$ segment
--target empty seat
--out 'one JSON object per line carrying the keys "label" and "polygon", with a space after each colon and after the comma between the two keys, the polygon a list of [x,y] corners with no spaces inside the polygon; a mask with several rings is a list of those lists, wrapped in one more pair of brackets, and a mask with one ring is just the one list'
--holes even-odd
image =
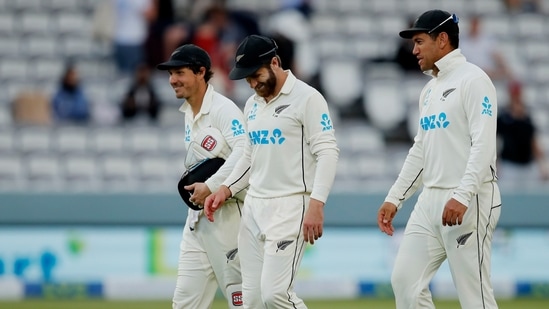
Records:
{"label": "empty seat", "polygon": [[518,36],[524,38],[542,39],[546,39],[547,34],[546,33],[546,16],[540,14],[532,13],[526,13],[514,16],[512,22],[513,26],[518,32]]}
{"label": "empty seat", "polygon": [[360,61],[353,59],[326,59],[321,67],[321,76],[320,83],[329,104],[333,104],[337,106],[344,107],[351,105],[358,99],[360,98],[363,84],[362,69]]}
{"label": "empty seat", "polygon": [[0,153],[10,153],[15,152],[15,144],[13,135],[12,130],[9,130],[3,129],[1,130],[0,131]]}
{"label": "empty seat", "polygon": [[135,164],[133,159],[131,156],[115,155],[106,155],[99,160],[100,170],[103,188],[105,190],[115,190],[130,191],[136,189],[136,177]]}
{"label": "empty seat", "polygon": [[32,73],[33,77],[38,79],[50,81],[57,85],[57,82],[62,74],[65,66],[64,60],[60,59],[48,59],[47,61],[43,59],[36,59],[31,61]]}
{"label": "empty seat", "polygon": [[63,154],[85,154],[89,152],[88,143],[88,135],[87,131],[85,127],[75,126],[62,126],[58,127],[53,137],[53,146],[56,152]]}
{"label": "empty seat", "polygon": [[[48,13],[40,12],[29,12],[25,11],[17,21],[18,23],[17,27],[18,31],[24,34],[31,34],[35,35],[40,34],[49,34],[51,31],[51,21],[50,17]],[[42,2],[40,1],[32,1],[35,2]]]}
{"label": "empty seat", "polygon": [[80,36],[89,36],[91,33],[91,18],[84,15],[83,12],[74,12],[70,13],[66,12],[61,12],[56,14],[55,13],[54,25],[55,29],[58,34],[68,34]]}
{"label": "empty seat", "polygon": [[49,9],[59,11],[77,11],[80,7],[80,2],[84,2],[81,0],[49,0],[49,4],[48,5]]}
{"label": "empty seat", "polygon": [[5,78],[9,77],[9,80],[26,80],[28,75],[28,64],[26,59],[22,58],[4,58],[6,57],[0,59],[0,76],[5,79]]}
{"label": "empty seat", "polygon": [[34,154],[27,157],[25,161],[26,167],[26,178],[29,185],[29,189],[33,190],[56,191],[60,190],[62,187],[62,171],[59,158],[54,155],[46,155]]}
{"label": "empty seat", "polygon": [[[49,58],[53,58],[58,56],[58,43],[54,36],[29,36],[22,42],[23,48],[21,49],[27,56],[32,57],[38,57],[42,58],[45,57]],[[41,62],[49,62],[42,59]]]}
{"label": "empty seat", "polygon": [[91,150],[99,154],[120,153],[125,149],[125,139],[123,135],[123,130],[119,128],[113,127],[115,128],[99,128],[94,130],[90,132],[90,146]]}
{"label": "empty seat", "polygon": [[46,128],[40,127],[24,127],[20,128],[17,134],[17,149],[23,153],[48,153],[51,149],[51,137],[50,130]]}
{"label": "empty seat", "polygon": [[101,183],[99,166],[96,161],[98,161],[94,155],[70,155],[63,159],[64,171],[63,175],[66,189],[82,191],[95,191],[101,188]]}
{"label": "empty seat", "polygon": [[128,142],[129,150],[135,155],[153,154],[158,152],[160,150],[161,142],[159,134],[156,130],[151,127],[144,128],[139,128],[131,129],[128,133]]}
{"label": "empty seat", "polygon": [[9,34],[13,33],[14,27],[14,16],[10,14],[7,14],[3,13],[1,14],[0,15],[0,34]]}
{"label": "empty seat", "polygon": [[[11,57],[19,55],[20,51],[21,39],[18,37],[3,37],[1,38],[2,44],[0,44],[0,56],[11,56]],[[5,76],[1,76],[0,78],[6,79],[9,75]]]}
{"label": "empty seat", "polygon": [[22,189],[24,182],[24,171],[21,157],[16,154],[0,154],[0,190],[7,190]]}
{"label": "empty seat", "polygon": [[181,155],[184,159],[186,152],[185,144],[184,140],[185,136],[183,124],[179,130],[177,127],[171,129],[163,134],[164,138],[162,143],[164,146],[162,150],[172,155]]}
{"label": "empty seat", "polygon": [[401,85],[400,82],[392,80],[369,80],[365,87],[363,101],[365,113],[368,115],[372,124],[383,131],[387,131],[396,128],[406,117],[406,104],[402,93],[400,90]]}
{"label": "empty seat", "polygon": [[150,191],[175,191],[177,186],[177,182],[180,178],[176,178],[170,170],[173,169],[172,163],[166,157],[160,156],[148,156],[137,159],[137,170],[140,183],[139,187],[143,190]]}

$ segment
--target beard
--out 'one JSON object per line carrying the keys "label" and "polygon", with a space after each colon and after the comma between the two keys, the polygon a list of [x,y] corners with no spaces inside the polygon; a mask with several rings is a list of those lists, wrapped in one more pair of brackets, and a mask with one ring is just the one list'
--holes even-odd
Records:
{"label": "beard", "polygon": [[265,82],[261,82],[257,84],[254,90],[256,91],[257,95],[258,95],[264,98],[274,95],[274,93],[276,85],[277,80],[274,71],[269,67],[267,67],[268,73],[268,78]]}

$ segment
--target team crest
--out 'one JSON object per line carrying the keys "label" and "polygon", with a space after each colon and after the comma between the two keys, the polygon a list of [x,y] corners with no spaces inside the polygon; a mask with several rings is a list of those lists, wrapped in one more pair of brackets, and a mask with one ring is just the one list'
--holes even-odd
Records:
{"label": "team crest", "polygon": [[211,135],[207,135],[202,141],[201,143],[201,147],[202,147],[208,151],[212,151],[216,146],[217,144],[217,140],[213,137]]}

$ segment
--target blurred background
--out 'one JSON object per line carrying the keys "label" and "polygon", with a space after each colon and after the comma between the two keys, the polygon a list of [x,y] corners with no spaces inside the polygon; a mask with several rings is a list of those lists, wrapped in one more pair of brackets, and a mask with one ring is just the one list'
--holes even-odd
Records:
{"label": "blurred background", "polygon": [[[504,207],[493,245],[493,279],[496,296],[501,299],[518,297],[549,298],[549,172],[546,155],[549,151],[549,0],[307,0],[0,0],[0,300],[43,298],[171,299],[175,282],[179,243],[187,209],[178,196],[175,185],[184,169],[184,119],[165,72],[155,71],[155,65],[167,59],[177,45],[195,43],[210,52],[215,74],[211,84],[242,107],[252,91],[245,81],[232,81],[227,78],[237,46],[246,35],[257,33],[271,36],[277,41],[284,66],[326,95],[341,151],[336,181],[326,208],[326,231],[321,241],[307,248],[296,286],[298,294],[305,298],[326,298],[391,297],[390,273],[400,234],[390,238],[376,230],[376,211],[400,169],[419,124],[417,109],[419,93],[428,78],[419,71],[409,43],[397,35],[425,10],[439,8],[459,15],[460,47],[467,58],[490,74],[498,91],[499,174]],[[444,264],[432,284],[434,298],[456,298],[448,268]],[[413,206],[414,196],[397,216],[396,225],[402,229]]]}

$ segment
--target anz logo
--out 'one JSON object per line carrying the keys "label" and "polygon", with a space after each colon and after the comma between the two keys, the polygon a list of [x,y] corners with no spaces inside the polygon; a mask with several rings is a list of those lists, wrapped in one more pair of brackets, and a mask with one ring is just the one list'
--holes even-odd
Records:
{"label": "anz logo", "polygon": [[191,129],[190,125],[187,124],[185,130],[185,140],[186,142],[190,142],[191,138]]}
{"label": "anz logo", "polygon": [[245,129],[244,131],[243,126],[237,119],[233,119],[231,129],[233,131],[233,135],[234,137],[239,136],[245,133]]}
{"label": "anz logo", "polygon": [[251,110],[248,115],[248,120],[254,120],[256,119],[257,109],[257,103],[254,103],[254,104]]}
{"label": "anz logo", "polygon": [[447,119],[447,115],[443,112],[437,115],[433,115],[422,117],[420,120],[420,125],[422,129],[426,131],[436,129],[438,129],[443,128],[441,129],[447,128],[450,123]]}
{"label": "anz logo", "polygon": [[331,124],[331,120],[328,115],[329,114],[323,113],[321,117],[322,119],[320,123],[321,123],[322,127],[322,131],[328,131],[333,129],[332,122]]}
{"label": "anz logo", "polygon": [[485,96],[482,103],[483,109],[481,114],[484,115],[492,116],[492,105],[490,102],[489,98],[486,96]]}
{"label": "anz logo", "polygon": [[249,137],[252,145],[283,144],[286,138],[282,136],[282,131],[277,128],[271,131],[267,130],[259,130],[248,132]]}

